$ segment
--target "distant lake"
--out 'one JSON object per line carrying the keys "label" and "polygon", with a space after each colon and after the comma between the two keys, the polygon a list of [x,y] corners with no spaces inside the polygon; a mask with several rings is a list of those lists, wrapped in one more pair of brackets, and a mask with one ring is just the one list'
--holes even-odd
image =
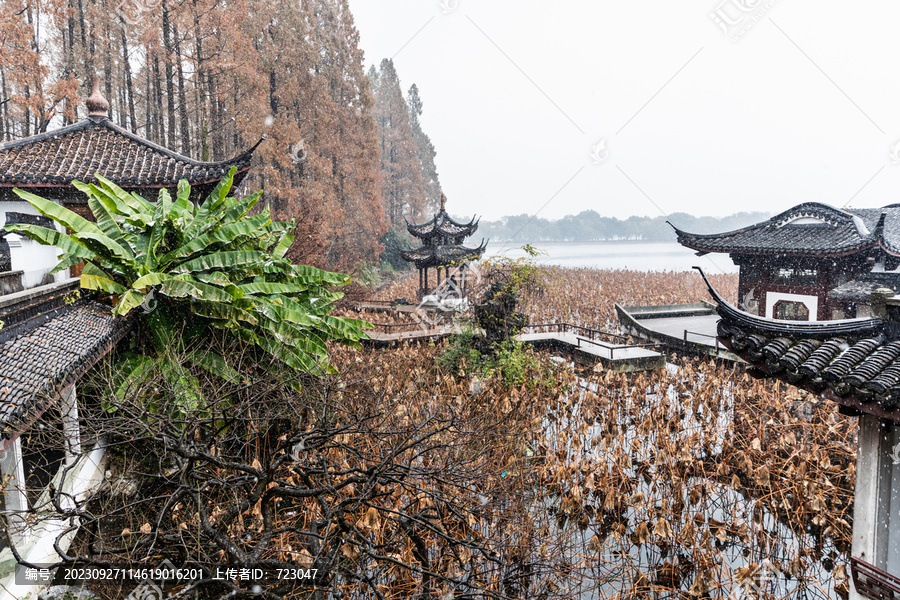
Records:
{"label": "distant lake", "polygon": [[[690,271],[695,264],[710,273],[737,273],[738,269],[726,254],[713,254],[697,257],[694,252],[675,242],[597,242],[595,243],[536,243],[532,245],[548,254],[536,258],[539,264],[602,269],[626,269],[642,271]],[[520,248],[525,243],[515,242],[489,242],[485,253],[486,257],[495,256],[499,253],[511,258],[525,257],[525,252]]]}

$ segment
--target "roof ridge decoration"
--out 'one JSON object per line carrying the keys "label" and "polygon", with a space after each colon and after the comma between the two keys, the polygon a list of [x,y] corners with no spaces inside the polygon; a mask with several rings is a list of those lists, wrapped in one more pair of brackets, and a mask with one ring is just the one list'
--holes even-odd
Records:
{"label": "roof ridge decoration", "polygon": [[823,203],[813,202],[806,202],[791,208],[771,218],[769,221],[774,223],[775,227],[780,228],[785,226],[799,219],[807,218],[820,220],[829,225],[836,226],[842,222],[852,221],[856,215]]}
{"label": "roof ridge decoration", "polygon": [[101,93],[99,87],[99,77],[94,74],[92,83],[93,88],[91,95],[85,100],[85,104],[88,110],[88,118],[109,119],[108,111],[110,106],[108,102]]}

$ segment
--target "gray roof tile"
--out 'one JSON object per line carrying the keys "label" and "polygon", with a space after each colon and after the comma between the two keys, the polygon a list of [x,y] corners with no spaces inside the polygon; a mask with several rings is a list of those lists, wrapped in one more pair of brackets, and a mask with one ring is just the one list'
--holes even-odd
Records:
{"label": "gray roof tile", "polygon": [[0,345],[0,438],[10,438],[45,409],[61,391],[84,374],[90,366],[110,350],[129,330],[131,324],[125,319],[114,317],[108,307],[95,302],[76,304],[52,319],[17,336]]}
{"label": "gray roof tile", "polygon": [[[703,235],[682,231],[673,225],[680,244],[704,253],[718,252],[739,254],[800,255],[822,256],[850,254],[881,245],[888,252],[900,255],[900,205],[891,205],[877,209],[838,209],[821,203],[809,202],[794,207],[761,223],[724,233]],[[878,227],[883,213],[885,218],[883,225]]]}

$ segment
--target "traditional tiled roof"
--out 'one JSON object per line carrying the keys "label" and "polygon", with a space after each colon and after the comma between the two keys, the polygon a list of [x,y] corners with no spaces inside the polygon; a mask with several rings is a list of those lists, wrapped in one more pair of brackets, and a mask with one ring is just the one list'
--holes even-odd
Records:
{"label": "traditional tiled roof", "polygon": [[477,230],[478,224],[474,217],[469,223],[461,223],[453,220],[445,210],[446,202],[446,198],[442,193],[440,208],[439,212],[429,221],[420,225],[407,223],[407,228],[410,234],[420,239],[426,239],[441,235],[452,238],[457,238],[457,243],[461,242],[463,238],[470,236]]}
{"label": "traditional tiled roof", "polygon": [[849,409],[900,421],[900,324],[875,318],[868,318],[815,322],[784,321],[760,317],[741,311],[723,299],[703,274],[704,279],[715,302],[721,319],[717,326],[718,338],[725,346],[750,364],[757,375],[781,379],[794,385],[823,395]]}
{"label": "traditional tiled roof", "polygon": [[167,188],[176,186],[179,179],[187,179],[192,186],[218,182],[234,165],[238,170],[234,180],[237,185],[246,175],[256,146],[234,158],[220,162],[200,162],[179,154],[142,138],[119,127],[106,118],[93,117],[56,130],[6,143],[0,146],[0,187],[42,188],[70,186],[73,181],[96,182],[94,174],[98,173],[125,189]]}
{"label": "traditional tiled roof", "polygon": [[849,254],[880,246],[890,253],[900,255],[900,205],[892,205],[879,209],[839,209],[820,203],[811,202],[798,205],[763,222],[726,233],[703,235],[682,231],[670,223],[676,232],[679,243],[702,253],[719,252],[723,253],[806,256],[835,256]]}
{"label": "traditional tiled roof", "polygon": [[[3,226],[14,224],[28,224],[35,225],[51,229],[55,228],[54,222],[50,219],[42,215],[36,215],[11,211],[6,211]],[[4,237],[9,233],[0,227],[0,238]]]}
{"label": "traditional tiled roof", "polygon": [[827,296],[829,300],[861,302],[867,304],[872,293],[878,289],[890,289],[896,294],[900,293],[900,272],[869,272],[828,291]]}
{"label": "traditional tiled roof", "polygon": [[423,239],[439,235],[444,235],[450,237],[467,237],[473,234],[477,230],[478,224],[474,217],[469,223],[460,223],[452,219],[446,211],[441,210],[432,220],[420,225],[407,223],[407,230],[414,236],[418,238]]}
{"label": "traditional tiled roof", "polygon": [[457,245],[424,246],[410,250],[401,251],[401,255],[404,260],[415,263],[417,268],[425,268],[441,266],[448,266],[468,260],[477,260],[483,254],[486,244],[483,240],[479,247],[473,248]]}
{"label": "traditional tiled roof", "polygon": [[0,438],[8,439],[21,431],[47,408],[64,389],[73,383],[116,344],[129,331],[129,321],[112,316],[110,308],[94,302],[74,305],[52,319],[17,336],[0,345]]}

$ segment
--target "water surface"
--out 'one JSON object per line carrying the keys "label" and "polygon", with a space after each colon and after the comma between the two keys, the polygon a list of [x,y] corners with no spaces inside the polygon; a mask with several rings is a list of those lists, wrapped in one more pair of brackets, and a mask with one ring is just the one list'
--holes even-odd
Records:
{"label": "water surface", "polygon": [[[694,252],[675,242],[598,242],[596,243],[537,243],[533,245],[547,254],[535,259],[539,264],[602,269],[627,269],[641,271],[689,271],[696,264],[711,273],[737,273],[738,269],[726,254],[713,254],[697,257]],[[501,254],[511,258],[518,258],[526,256],[519,242],[493,242],[488,244],[485,256],[490,257]]]}

